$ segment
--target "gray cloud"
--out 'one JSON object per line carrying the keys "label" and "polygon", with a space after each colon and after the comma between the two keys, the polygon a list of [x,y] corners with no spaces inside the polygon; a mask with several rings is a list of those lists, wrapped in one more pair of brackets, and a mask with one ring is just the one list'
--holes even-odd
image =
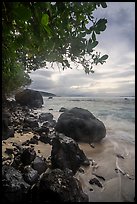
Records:
{"label": "gray cloud", "polygon": [[125,68],[121,67],[119,67],[115,68],[115,66],[112,72],[112,68],[110,72],[108,70],[107,74],[105,71],[105,73],[101,72],[100,74],[100,72],[96,72],[94,73],[94,77],[92,77],[96,80],[100,80],[100,79],[105,77],[106,79],[111,77],[112,78],[121,78],[125,77],[123,78],[130,77],[134,77],[135,75],[135,66],[134,69],[132,65],[131,64],[128,68],[124,67]]}
{"label": "gray cloud", "polygon": [[94,13],[97,18],[106,18],[108,21],[107,25],[107,29],[100,35],[98,35],[98,38],[100,42],[100,45],[105,48],[106,46],[109,50],[109,47],[111,44],[113,49],[113,45],[119,46],[117,45],[124,43],[128,45],[132,51],[134,51],[135,45],[135,3],[133,2],[107,2],[108,7],[105,9],[101,9],[100,7],[97,11],[96,9],[95,13]]}
{"label": "gray cloud", "polygon": [[134,95],[135,89],[135,38],[135,6],[134,2],[107,2],[108,7],[104,9],[98,8],[94,13],[95,17],[100,18],[107,18],[108,20],[107,28],[104,32],[97,36],[99,43],[100,44],[96,47],[96,51],[101,51],[102,55],[106,54],[110,55],[107,61],[104,65],[98,65],[94,67],[95,74],[86,75],[82,69],[76,70],[74,66],[73,70],[68,69],[64,71],[60,71],[55,66],[55,70],[51,69],[41,69],[31,73],[30,75],[33,81],[30,87],[34,89],[39,90],[51,92],[58,95],[88,95],[97,95],[99,96],[104,94],[109,95]]}

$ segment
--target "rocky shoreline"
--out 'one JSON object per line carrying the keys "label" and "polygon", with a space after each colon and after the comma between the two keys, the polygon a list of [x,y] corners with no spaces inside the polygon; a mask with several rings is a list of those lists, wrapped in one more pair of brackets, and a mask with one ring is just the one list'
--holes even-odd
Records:
{"label": "rocky shoreline", "polygon": [[[74,112],[78,112],[76,108],[71,113],[67,112],[67,123],[70,128],[68,132],[64,132],[60,133],[56,132],[57,123],[54,119],[54,116],[50,113],[42,113],[39,115],[35,112],[36,108],[33,108],[26,105],[20,105],[15,100],[11,101],[6,101],[6,103],[3,107],[2,116],[2,124],[3,128],[2,141],[2,198],[3,203],[11,203],[20,202],[29,203],[38,202],[42,203],[49,202],[88,202],[96,200],[98,196],[98,191],[95,189],[104,190],[105,183],[109,186],[106,173],[106,169],[98,172],[98,163],[102,164],[99,159],[100,155],[98,153],[103,146],[106,145],[101,154],[104,155],[103,159],[107,158],[105,151],[108,151],[110,145],[107,140],[103,139],[105,131],[101,137],[102,142],[98,143],[94,146],[87,143],[85,144],[86,148],[76,140],[70,134],[73,130],[78,137],[81,138],[81,132],[87,131],[87,135],[84,136],[88,138],[90,132],[89,125],[85,120],[78,120],[80,112],[75,114],[77,114],[76,118],[74,118]],[[117,167],[114,171],[110,170],[113,174],[111,177],[119,175],[128,178],[128,185],[132,185],[134,178],[134,172],[131,176]],[[125,157],[120,153],[115,155],[115,158],[126,161]],[[134,200],[134,192],[131,196],[127,196],[125,201],[130,201]],[[90,113],[86,112],[84,117],[90,116],[91,120],[94,118]],[[90,151],[93,155],[94,159],[85,152]],[[65,127],[61,120],[60,121],[61,127],[57,127],[62,129]],[[102,196],[102,202],[109,197],[105,194],[104,199]],[[77,126],[82,131],[78,132]],[[87,171],[91,171],[87,175],[91,176],[86,176]],[[98,119],[94,122],[98,124]],[[110,155],[107,155],[109,157],[113,152],[111,151]],[[86,191],[84,185],[87,185]],[[66,112],[65,108],[62,112]],[[73,123],[69,123],[73,119]],[[104,163],[104,167],[108,165]],[[91,192],[93,192],[91,199]],[[111,149],[114,149],[112,145]]]}
{"label": "rocky shoreline", "polygon": [[[18,142],[9,142],[11,143],[10,147],[6,147],[2,157],[2,170],[3,202],[6,203],[22,202],[27,203],[25,202],[31,203],[35,201],[40,202],[49,202],[53,201],[68,202],[88,202],[88,197],[82,190],[81,184],[79,182],[74,176],[82,164],[86,166],[90,164],[88,159],[78,145],[74,140],[62,134],[57,134],[54,129],[56,122],[53,118],[53,115],[49,113],[43,113],[38,116],[34,114],[33,109],[27,106],[23,106],[19,105],[16,101],[7,101],[5,106],[3,110],[3,136],[2,146],[6,145],[6,141],[10,138],[14,141],[15,135],[20,134],[20,139],[24,137],[24,133],[25,134],[31,133],[32,137],[19,144]],[[51,155],[47,158],[38,155],[34,149],[34,145],[38,145],[39,141],[45,144],[51,145]]]}

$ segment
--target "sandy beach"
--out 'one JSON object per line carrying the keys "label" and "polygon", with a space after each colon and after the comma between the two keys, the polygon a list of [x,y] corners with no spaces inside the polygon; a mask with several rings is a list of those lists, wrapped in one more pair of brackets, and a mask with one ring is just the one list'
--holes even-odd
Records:
{"label": "sandy beach", "polygon": [[[95,144],[95,148],[91,148],[88,144],[81,144],[79,145],[81,149],[83,149],[88,158],[90,158],[94,159],[95,163],[95,167],[90,166],[89,168],[85,169],[85,174],[77,173],[77,177],[80,179],[83,186],[84,191],[88,194],[89,198],[90,201],[97,202],[134,202],[135,190],[135,152],[134,145],[131,144],[127,142],[114,140],[109,138],[104,138],[100,144]],[[102,184],[103,188],[99,188],[98,186],[93,185],[91,186],[88,181],[93,177],[95,177],[96,176],[94,175],[101,176],[99,180]],[[93,191],[89,190],[92,188]]]}
{"label": "sandy beach", "polygon": [[[79,146],[84,152],[90,161],[90,167],[85,167],[81,166],[82,171],[77,171],[75,177],[79,179],[82,185],[83,190],[89,197],[89,202],[134,202],[135,192],[135,148],[133,144],[128,142],[108,137],[106,137],[99,143],[94,144],[94,146],[90,146],[89,144],[83,143],[79,143]],[[6,157],[10,156],[5,153],[6,148],[13,148],[12,144],[15,142],[21,144],[28,139],[34,136],[32,132],[21,135],[22,134],[16,133],[14,137],[3,140],[2,145],[2,156]],[[38,155],[43,155],[47,159],[50,155],[52,147],[51,145],[38,141],[38,146],[37,144],[33,144],[35,150]],[[100,187],[95,184],[90,184],[89,181],[96,176],[102,185],[102,187]]]}

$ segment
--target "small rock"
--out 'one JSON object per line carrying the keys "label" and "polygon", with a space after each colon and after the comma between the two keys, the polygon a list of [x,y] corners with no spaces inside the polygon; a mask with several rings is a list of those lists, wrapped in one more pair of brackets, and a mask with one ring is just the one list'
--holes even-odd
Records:
{"label": "small rock", "polygon": [[39,118],[40,122],[49,121],[53,120],[53,115],[50,113],[41,113],[39,116]]}
{"label": "small rock", "polygon": [[116,173],[120,173],[124,175],[126,174],[124,171],[119,168],[115,168]]}
{"label": "small rock", "polygon": [[32,163],[32,168],[38,171],[39,174],[41,174],[46,171],[47,167],[47,164],[43,157],[36,156],[36,157]]}
{"label": "small rock", "polygon": [[98,164],[95,162],[96,161],[92,159],[92,166],[96,166]]}
{"label": "small rock", "polygon": [[21,156],[20,154],[19,154],[15,156],[14,161],[12,166],[18,169],[21,165],[22,164],[21,161],[20,155]]}
{"label": "small rock", "polygon": [[87,158],[83,163],[82,165],[85,166],[89,166],[90,164],[90,162]]}
{"label": "small rock", "polygon": [[32,137],[36,140],[39,140],[39,137],[36,135],[35,135]]}
{"label": "small rock", "polygon": [[24,180],[29,184],[32,185],[37,182],[38,178],[39,178],[38,171],[34,170],[31,166],[25,166],[23,176]]}
{"label": "small rock", "polygon": [[48,109],[51,110],[53,110],[53,108]]}
{"label": "small rock", "polygon": [[12,145],[13,146],[15,146],[19,151],[23,152],[23,149],[22,145],[20,145],[14,142]]}
{"label": "small rock", "polygon": [[36,153],[34,149],[32,148],[28,148],[26,149],[25,149],[21,155],[21,161],[24,165],[28,165],[35,159],[36,155]]}
{"label": "small rock", "polygon": [[21,144],[24,146],[28,146],[30,141],[28,140],[25,141]]}
{"label": "small rock", "polygon": [[28,127],[32,128],[39,127],[38,120],[33,117],[25,117],[24,122],[24,126],[25,128]]}
{"label": "small rock", "polygon": [[99,180],[96,178],[94,178],[90,180],[89,183],[94,185],[95,183],[98,187],[102,188],[103,187]]}
{"label": "small rock", "polygon": [[103,180],[104,182],[105,180],[106,179],[102,176],[98,175],[94,173],[92,174],[99,178]]}
{"label": "small rock", "polygon": [[68,110],[69,109],[67,109],[63,107],[61,107],[59,111],[60,112],[64,112]]}
{"label": "small rock", "polygon": [[[47,134],[49,133],[49,128],[43,125],[44,126],[38,127],[40,128],[35,128],[35,132],[36,132],[40,134],[44,132]],[[49,123],[49,122],[48,121],[48,123]]]}
{"label": "small rock", "polygon": [[39,139],[40,141],[46,144],[48,143],[48,139],[46,134],[44,133],[42,133]]}
{"label": "small rock", "polygon": [[23,132],[27,132],[31,131],[31,128],[29,127],[24,127],[23,125],[23,130],[22,128]]}
{"label": "small rock", "polygon": [[124,158],[122,155],[118,154],[115,155],[119,158],[125,159]]}
{"label": "small rock", "polygon": [[78,171],[79,171],[79,172],[84,174],[84,169],[80,167]]}
{"label": "small rock", "polygon": [[6,148],[5,153],[9,154],[13,154],[14,153],[14,149],[12,148]]}
{"label": "small rock", "polygon": [[51,96],[49,96],[48,99],[53,99],[53,97]]}
{"label": "small rock", "polygon": [[32,137],[29,141],[29,144],[37,144],[38,146],[38,140],[33,137],[33,139]]}
{"label": "small rock", "polygon": [[93,148],[95,148],[95,145],[90,143],[90,146]]}

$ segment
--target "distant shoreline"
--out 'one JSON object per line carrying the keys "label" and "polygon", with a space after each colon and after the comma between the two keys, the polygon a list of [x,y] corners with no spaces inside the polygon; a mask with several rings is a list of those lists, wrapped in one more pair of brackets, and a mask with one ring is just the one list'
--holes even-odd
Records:
{"label": "distant shoreline", "polygon": [[[70,97],[83,98],[135,98],[135,96],[72,96],[74,95],[69,96],[65,96],[61,95],[63,96],[54,95],[53,97]],[[43,95],[41,96],[48,97],[53,95]]]}

